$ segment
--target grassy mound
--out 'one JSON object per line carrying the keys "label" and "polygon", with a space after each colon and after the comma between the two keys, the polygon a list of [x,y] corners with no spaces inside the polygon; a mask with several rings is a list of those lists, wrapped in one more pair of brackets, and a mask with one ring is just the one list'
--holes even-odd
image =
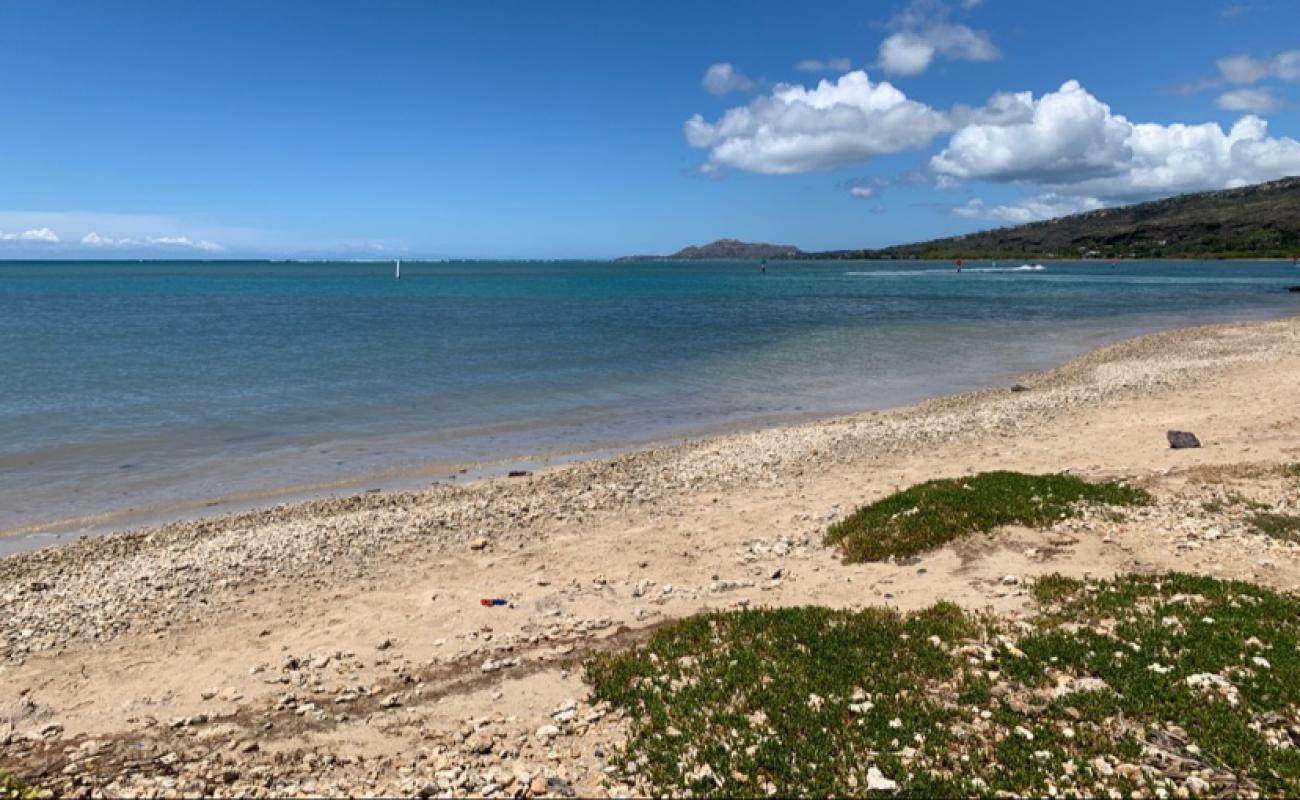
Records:
{"label": "grassy mound", "polygon": [[640,649],[597,656],[586,667],[595,696],[626,710],[633,721],[622,763],[650,794],[767,796],[888,794],[960,796],[997,794],[1084,796],[1142,792],[1170,797],[1263,794],[1297,796],[1300,787],[1300,600],[1242,583],[1176,574],[1088,583],[1052,577],[1035,585],[1040,612],[1028,625],[972,616],[947,603],[905,617],[881,608],[856,612],[809,608],[729,612],[698,616],[663,629]]}
{"label": "grassy mound", "polygon": [[865,506],[829,528],[824,542],[841,546],[846,562],[880,561],[893,557],[905,557],[932,549],[974,532],[986,532],[1010,523],[1042,528],[1074,512],[1080,504],[1139,505],[1151,502],[1146,491],[1117,483],[1093,483],[1065,474],[1033,475],[998,470],[959,479],[932,480],[912,487]]}

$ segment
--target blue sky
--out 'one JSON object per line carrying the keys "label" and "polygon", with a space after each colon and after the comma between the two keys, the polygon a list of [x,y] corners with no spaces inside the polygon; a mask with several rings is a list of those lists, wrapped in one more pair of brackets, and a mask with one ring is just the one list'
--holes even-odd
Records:
{"label": "blue sky", "polygon": [[0,0],[0,73],[7,77],[0,121],[0,257],[595,257],[664,252],[721,237],[795,244],[808,249],[881,246],[1191,190],[1218,188],[1300,172],[1300,5],[1290,0],[1048,3],[1023,0],[786,3],[764,2],[177,2]]}

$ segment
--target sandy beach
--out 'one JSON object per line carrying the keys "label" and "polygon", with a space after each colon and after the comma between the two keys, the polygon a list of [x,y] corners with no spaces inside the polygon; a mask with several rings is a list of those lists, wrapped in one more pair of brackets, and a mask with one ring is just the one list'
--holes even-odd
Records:
{"label": "sandy beach", "polygon": [[[1125,341],[1051,371],[1021,377],[1027,391],[991,390],[935,399],[916,406],[704,439],[531,473],[411,492],[381,492],[311,501],[122,533],[0,559],[0,766],[61,795],[618,795],[636,793],[636,778],[608,766],[625,730],[619,714],[588,700],[581,667],[585,654],[641,641],[662,623],[709,609],[794,605],[923,607],[940,599],[1014,615],[1027,609],[1026,583],[1046,573],[1086,576],[1177,570],[1248,580],[1289,591],[1300,583],[1300,547],[1249,531],[1236,505],[1213,502],[1234,493],[1281,513],[1300,512],[1300,498],[1277,468],[1300,460],[1300,318],[1184,329]],[[1128,479],[1153,493],[1156,503],[1118,515],[1089,515],[1042,530],[1002,528],[902,562],[846,565],[821,540],[827,525],[864,503],[921,481],[994,469]],[[1194,431],[1204,447],[1173,451],[1164,438],[1169,429]]]}

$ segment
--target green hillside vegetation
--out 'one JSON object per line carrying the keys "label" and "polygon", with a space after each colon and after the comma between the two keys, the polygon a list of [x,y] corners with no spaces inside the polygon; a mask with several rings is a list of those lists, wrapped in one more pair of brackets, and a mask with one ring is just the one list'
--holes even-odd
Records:
{"label": "green hillside vegetation", "polygon": [[917,259],[936,260],[965,259],[1114,258],[1289,258],[1300,253],[1300,176],[1228,190],[1183,195],[1151,202],[1087,212],[1050,220],[876,250],[851,250],[808,254],[811,259]]}

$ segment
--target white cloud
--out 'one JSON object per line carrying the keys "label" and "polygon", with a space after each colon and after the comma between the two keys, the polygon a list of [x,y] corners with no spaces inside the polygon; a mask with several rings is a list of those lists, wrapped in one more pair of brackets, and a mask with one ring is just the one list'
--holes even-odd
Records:
{"label": "white cloud", "polygon": [[0,232],[0,241],[12,241],[56,244],[60,242],[59,236],[49,227],[41,227],[18,232]]}
{"label": "white cloud", "polygon": [[81,244],[94,247],[99,247],[123,245],[129,243],[131,239],[115,239],[101,236],[97,233],[92,231],[83,236],[81,240]]}
{"label": "white cloud", "polygon": [[1034,101],[1031,91],[1013,93],[1001,92],[994,94],[985,105],[975,108],[963,105],[955,106],[950,113],[955,129],[974,124],[1003,126],[1032,120],[1034,112]]}
{"label": "white cloud", "polygon": [[716,95],[722,95],[734,92],[744,92],[751,91],[757,87],[757,83],[747,76],[737,70],[729,63],[724,62],[711,65],[706,72],[702,80],[702,86],[710,93]]}
{"label": "white cloud", "polygon": [[1276,109],[1279,105],[1277,99],[1269,88],[1243,88],[1222,92],[1215,101],[1218,107],[1225,110],[1265,113]]}
{"label": "white cloud", "polygon": [[186,236],[172,237],[150,237],[145,240],[146,244],[160,246],[192,248],[208,252],[216,252],[224,249],[221,245],[205,240],[195,241]]}
{"label": "white cloud", "polygon": [[938,135],[951,129],[946,115],[922,103],[911,100],[888,82],[872,83],[864,71],[846,73],[833,83],[824,79],[813,89],[783,83],[746,105],[730,109],[716,122],[707,122],[697,113],[683,125],[688,144],[710,150],[705,172],[727,167],[765,174],[791,174],[821,170],[863,161],[873,156],[918,149],[926,146]]}
{"label": "white cloud", "polygon": [[975,31],[964,25],[935,25],[920,31],[895,33],[886,38],[879,47],[880,66],[887,72],[907,76],[920,74],[928,69],[937,54],[953,60],[976,61],[991,61],[1000,57],[1000,53],[990,40],[986,33]]}
{"label": "white cloud", "polygon": [[1266,58],[1261,59],[1242,54],[1221,58],[1216,62],[1223,80],[1235,84],[1251,84],[1270,77],[1290,81],[1300,81],[1300,50],[1291,50]]}
{"label": "white cloud", "polygon": [[1218,59],[1216,63],[1219,73],[1218,77],[1183,83],[1172,87],[1175,92],[1182,94],[1191,94],[1228,84],[1247,85],[1270,79],[1289,81],[1300,81],[1300,50],[1291,50],[1260,59],[1243,53]]}
{"label": "white cloud", "polygon": [[880,197],[885,191],[901,187],[946,189],[956,185],[956,182],[943,176],[936,176],[927,170],[910,170],[900,174],[867,176],[851,179],[845,183],[844,187],[852,197],[861,198]]}
{"label": "white cloud", "polygon": [[963,217],[984,219],[1019,224],[1055,218],[1072,214],[1104,208],[1106,204],[1100,199],[1089,197],[1071,197],[1049,192],[1008,205],[987,206],[982,199],[975,198],[953,209],[954,213]]}
{"label": "white cloud", "polygon": [[924,72],[933,60],[936,50],[932,44],[918,35],[909,33],[896,33],[886,38],[879,47],[878,55],[881,67],[888,73],[903,75],[915,75]]}
{"label": "white cloud", "polygon": [[839,58],[817,59],[806,59],[800,62],[796,65],[796,69],[800,71],[813,72],[845,72],[851,69],[851,61],[847,58]]}
{"label": "white cloud", "polygon": [[[998,59],[1001,55],[986,32],[975,30],[963,24],[954,24],[947,21],[948,7],[938,0],[914,0],[911,4],[891,21],[890,26],[896,31],[881,42],[878,52],[879,64],[888,73],[907,76],[920,74],[927,70],[936,56],[965,61],[989,61]],[[979,3],[963,3],[963,7],[968,9]]]}
{"label": "white cloud", "polygon": [[1074,81],[1068,81],[1059,90],[1029,101],[1032,111],[1028,119],[1018,120],[1016,113],[1004,115],[1012,122],[973,123],[961,128],[929,163],[936,173],[956,178],[1036,184],[1077,195],[1100,197],[1146,196],[1238,186],[1300,173],[1300,141],[1267,136],[1267,123],[1255,116],[1245,116],[1226,133],[1218,124],[1136,124],[1117,114]]}
{"label": "white cloud", "polygon": [[137,239],[128,237],[116,238],[102,236],[92,231],[82,237],[81,244],[88,247],[107,248],[130,248],[149,247],[194,249],[210,253],[225,250],[221,245],[207,240],[195,240],[185,236],[160,236]]}
{"label": "white cloud", "polygon": [[1131,127],[1122,117],[1112,116],[1109,108],[1084,90],[1076,81],[1069,81],[1056,92],[1047,94],[1035,102],[1029,94],[996,96],[1012,106],[1021,103],[1031,110],[1027,118],[1022,114],[1010,114],[1008,120],[977,121],[958,130],[944,150],[932,159],[931,166],[936,172],[963,179],[978,178],[999,181],[1028,180],[1047,183],[1076,181],[1091,176],[1112,174],[1126,156],[1126,143]]}

